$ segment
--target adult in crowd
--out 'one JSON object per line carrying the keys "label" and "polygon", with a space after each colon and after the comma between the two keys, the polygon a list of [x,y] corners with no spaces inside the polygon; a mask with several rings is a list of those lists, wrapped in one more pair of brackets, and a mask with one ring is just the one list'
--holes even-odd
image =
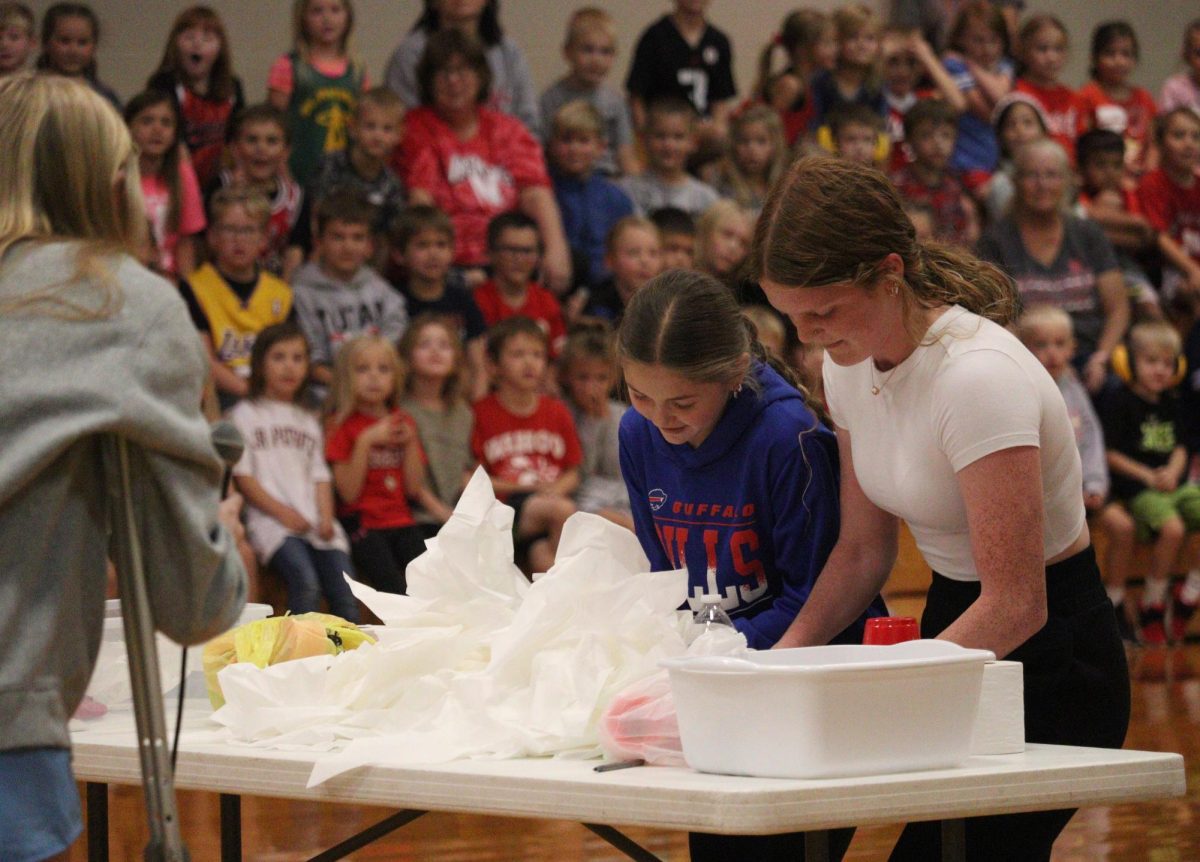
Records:
{"label": "adult in crowd", "polygon": [[403,175],[412,204],[433,204],[448,214],[455,225],[455,263],[467,270],[470,284],[482,280],[482,265],[486,260],[486,228],[493,217],[518,207],[537,223],[543,246],[543,278],[551,289],[561,294],[570,284],[571,264],[569,251],[540,144],[518,120],[486,106],[491,71],[480,43],[457,29],[445,29],[431,36],[417,69],[421,106],[407,113],[405,138],[393,157],[394,168]]}
{"label": "adult in crowd", "polygon": [[515,41],[505,35],[499,23],[499,0],[425,0],[424,11],[413,28],[391,55],[385,70],[385,82],[409,108],[422,104],[421,90],[417,68],[432,34],[447,29],[454,29],[477,39],[482,43],[492,77],[486,106],[518,118],[535,136],[541,132],[536,92],[525,56]]}
{"label": "adult in crowd", "polygon": [[1014,157],[1015,192],[1009,214],[994,222],[981,237],[977,249],[979,256],[999,266],[1015,280],[1022,305],[1049,304],[1062,308],[1072,316],[1077,344],[1076,361],[1088,389],[1096,393],[1104,382],[1111,353],[1123,337],[1130,321],[1130,309],[1125,283],[1112,248],[1099,225],[1070,213],[1071,171],[1065,151],[1055,141],[1045,138],[1023,144]]}
{"label": "adult in crowd", "polygon": [[[1005,327],[1018,306],[1011,282],[999,270],[957,250],[919,243],[895,190],[878,171],[825,157],[801,159],[771,192],[758,225],[751,261],[771,304],[791,318],[803,343],[824,346],[824,391],[839,443],[841,511],[840,535],[803,608],[776,646],[824,644],[859,615],[882,587],[896,558],[899,521],[906,521],[934,575],[921,625],[924,637],[938,637],[1023,662],[1026,738],[1031,742],[1120,748],[1129,719],[1129,677],[1114,614],[1101,583],[1084,514],[1080,461],[1065,403],[1047,372]],[[1071,810],[971,818],[966,827],[967,859],[1048,860],[1054,840],[1072,814]],[[937,823],[906,826],[892,860],[940,859]]]}
{"label": "adult in crowd", "polygon": [[237,529],[236,502],[226,508],[218,525],[218,489],[222,470],[199,408],[208,364],[175,287],[142,267],[133,256],[145,227],[136,157],[126,126],[107,101],[84,84],[62,76],[16,74],[0,81],[0,246],[0,527],[0,621],[7,638],[0,665],[0,859],[40,859],[62,855],[82,829],[79,796],[71,773],[68,720],[82,701],[100,646],[106,585],[107,499],[99,434],[118,434],[133,443],[131,471],[153,616],[164,633],[182,643],[199,643],[233,625],[246,597],[245,574],[230,531]]}
{"label": "adult in crowd", "polygon": [[491,71],[479,42],[457,30],[444,30],[434,34],[416,71],[421,90],[421,107],[408,112],[405,135],[393,161],[408,188],[410,204],[432,204],[449,216],[455,227],[455,264],[467,270],[468,283],[479,283],[487,253],[487,225],[495,216],[518,208],[537,223],[542,243],[542,276],[553,292],[563,293],[571,281],[571,255],[540,144],[519,121],[485,106]]}

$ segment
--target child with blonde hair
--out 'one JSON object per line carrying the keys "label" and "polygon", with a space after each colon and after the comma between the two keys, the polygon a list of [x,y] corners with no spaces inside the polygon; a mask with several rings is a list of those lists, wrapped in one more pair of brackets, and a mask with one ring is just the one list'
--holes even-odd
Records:
{"label": "child with blonde hair", "polygon": [[[1163,320],[1136,324],[1129,332],[1130,377],[1128,383],[1111,390],[1099,404],[1114,498],[1131,515],[1139,537],[1154,543],[1138,611],[1142,638],[1147,644],[1158,645],[1180,640],[1200,598],[1200,571],[1196,571],[1196,561],[1190,561],[1193,570],[1168,607],[1169,574],[1187,534],[1200,530],[1200,487],[1185,483],[1188,458],[1174,388],[1180,365],[1181,339],[1173,326]],[[1127,565],[1111,567],[1104,575],[1113,604],[1120,607],[1129,570]]]}
{"label": "child with blonde hair", "polygon": [[400,406],[415,422],[419,439],[426,455],[429,489],[444,506],[430,509],[417,502],[413,516],[426,536],[434,534],[460,495],[475,463],[471,448],[474,417],[465,396],[468,372],[458,326],[453,319],[445,315],[426,312],[415,316],[400,342],[399,353],[408,370]]}
{"label": "child with blonde hair", "polygon": [[839,107],[850,104],[865,105],[882,118],[886,110],[881,86],[879,65],[881,25],[877,15],[871,8],[861,3],[852,3],[838,8],[832,16],[838,43],[837,58],[833,70],[819,72],[813,79],[811,89],[814,106],[810,129],[814,131],[825,124],[830,113]]}
{"label": "child with blonde hair", "polygon": [[631,530],[634,526],[627,491],[620,472],[618,430],[625,405],[612,399],[611,394],[618,380],[613,331],[607,324],[598,321],[590,325],[579,325],[569,335],[559,364],[561,385],[565,400],[573,416],[582,451],[581,482],[575,494],[575,502],[580,511],[596,513]]}
{"label": "child with blonde hair", "polygon": [[625,307],[634,294],[662,270],[662,243],[659,229],[652,221],[640,216],[628,216],[617,222],[610,231],[606,241],[606,262],[611,272],[610,278],[603,281],[593,289],[584,313],[609,321],[615,325],[619,323]]}
{"label": "child with blonde hair", "polygon": [[608,178],[598,166],[598,160],[604,147],[603,137],[604,119],[591,102],[580,99],[565,104],[551,117],[547,148],[547,154],[555,196],[562,218],[563,230],[575,260],[587,265],[575,267],[586,285],[595,285],[610,275],[605,260],[605,240],[614,224],[635,212],[633,202],[623,189]]}
{"label": "child with blonde hair", "polygon": [[779,362],[785,362],[787,339],[787,329],[778,314],[772,309],[766,306],[754,304],[746,306],[741,309],[741,314],[754,325],[755,329],[757,342],[763,346],[766,351],[767,355]]}
{"label": "child with blonde hair", "polygon": [[272,105],[287,112],[291,141],[289,168],[292,176],[304,187],[314,177],[321,155],[345,149],[346,129],[360,93],[366,85],[365,69],[352,57],[350,40],[354,22],[354,11],[350,0],[294,0],[292,22],[294,48],[275,61],[267,75],[268,100]]}
{"label": "child with blonde hair", "polygon": [[360,575],[379,591],[406,594],[406,566],[424,551],[423,535],[416,523],[410,498],[443,523],[451,511],[429,488],[425,478],[425,458],[413,419],[398,406],[404,389],[405,368],[390,340],[368,334],[351,339],[337,355],[328,405],[330,434],[324,453],[332,466],[333,482],[340,502],[339,514],[349,526],[351,551]]}
{"label": "child with blonde hair", "polygon": [[36,43],[35,34],[35,19],[33,13],[28,6],[20,2],[0,2],[0,75],[8,75],[24,69]]}
{"label": "child with blonde hair", "polygon": [[735,201],[724,199],[710,206],[700,217],[697,222],[696,268],[713,276],[726,284],[733,284],[748,254],[753,233],[753,216]]}
{"label": "child with blonde hair", "polygon": [[715,164],[708,181],[722,197],[732,199],[754,214],[760,211],[771,186],[783,174],[789,161],[783,126],[777,111],[766,105],[752,105],[734,116],[730,127],[731,151]]}
{"label": "child with blonde hair", "polygon": [[553,122],[564,105],[581,99],[596,109],[601,121],[600,148],[595,160],[595,168],[604,175],[613,176],[638,172],[640,164],[635,152],[634,139],[628,104],[623,94],[605,82],[616,56],[617,46],[615,21],[608,12],[593,5],[575,10],[568,21],[563,53],[571,71],[543,92],[539,101],[540,115],[545,128],[543,137],[549,149],[554,131]]}

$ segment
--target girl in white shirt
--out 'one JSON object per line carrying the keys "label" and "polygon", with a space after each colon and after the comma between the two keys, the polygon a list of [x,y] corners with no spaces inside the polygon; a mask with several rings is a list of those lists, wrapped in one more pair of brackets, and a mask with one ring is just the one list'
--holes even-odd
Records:
{"label": "girl in white shirt", "polygon": [[246,500],[246,532],[260,562],[274,570],[285,582],[290,613],[319,612],[322,596],[328,601],[330,612],[352,622],[358,622],[358,606],[342,574],[353,572],[346,536],[334,516],[332,477],[324,458],[323,436],[316,417],[298,404],[309,374],[308,344],[295,324],[285,323],[267,327],[258,335],[251,353],[250,397],[235,406],[229,416],[243,436],[246,450],[233,472],[238,488]]}
{"label": "girl in white shirt", "polygon": [[[1026,738],[1032,742],[1120,748],[1129,719],[1129,677],[1115,619],[1096,568],[1080,494],[1080,463],[1064,401],[1044,368],[1003,326],[1016,314],[1016,290],[1002,272],[964,253],[917,241],[895,190],[880,173],[845,161],[814,156],[800,161],[772,191],[759,222],[752,260],[769,301],[795,323],[801,342],[823,345],[826,397],[839,442],[841,462],[841,524],[839,538],[807,602],[777,646],[824,644],[862,611],[883,585],[896,558],[899,520],[906,521],[933,573],[921,633],[1024,662]],[[970,818],[967,828],[967,859],[1045,859],[1072,811]],[[908,825],[891,859],[939,859],[940,831],[933,823]]]}

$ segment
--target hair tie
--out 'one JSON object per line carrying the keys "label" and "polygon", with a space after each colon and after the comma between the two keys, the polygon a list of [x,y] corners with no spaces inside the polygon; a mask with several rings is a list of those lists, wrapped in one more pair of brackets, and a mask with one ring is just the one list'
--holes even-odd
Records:
{"label": "hair tie", "polygon": [[772,38],[772,44],[776,46],[782,46],[783,42],[782,32],[776,32]]}

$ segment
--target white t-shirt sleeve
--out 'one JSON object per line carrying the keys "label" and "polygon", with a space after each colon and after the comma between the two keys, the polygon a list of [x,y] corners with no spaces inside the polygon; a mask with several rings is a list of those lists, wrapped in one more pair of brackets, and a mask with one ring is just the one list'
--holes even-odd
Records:
{"label": "white t-shirt sleeve", "polygon": [[956,473],[976,460],[998,451],[1021,446],[1040,447],[1041,401],[1035,385],[1014,358],[998,350],[980,349],[966,351],[946,363],[935,382],[932,397],[934,428],[942,449]]}
{"label": "white t-shirt sleeve", "polygon": [[325,457],[323,436],[320,424],[315,417],[306,416],[311,432],[317,441],[311,455],[310,473],[313,483],[332,482],[332,475]]}

